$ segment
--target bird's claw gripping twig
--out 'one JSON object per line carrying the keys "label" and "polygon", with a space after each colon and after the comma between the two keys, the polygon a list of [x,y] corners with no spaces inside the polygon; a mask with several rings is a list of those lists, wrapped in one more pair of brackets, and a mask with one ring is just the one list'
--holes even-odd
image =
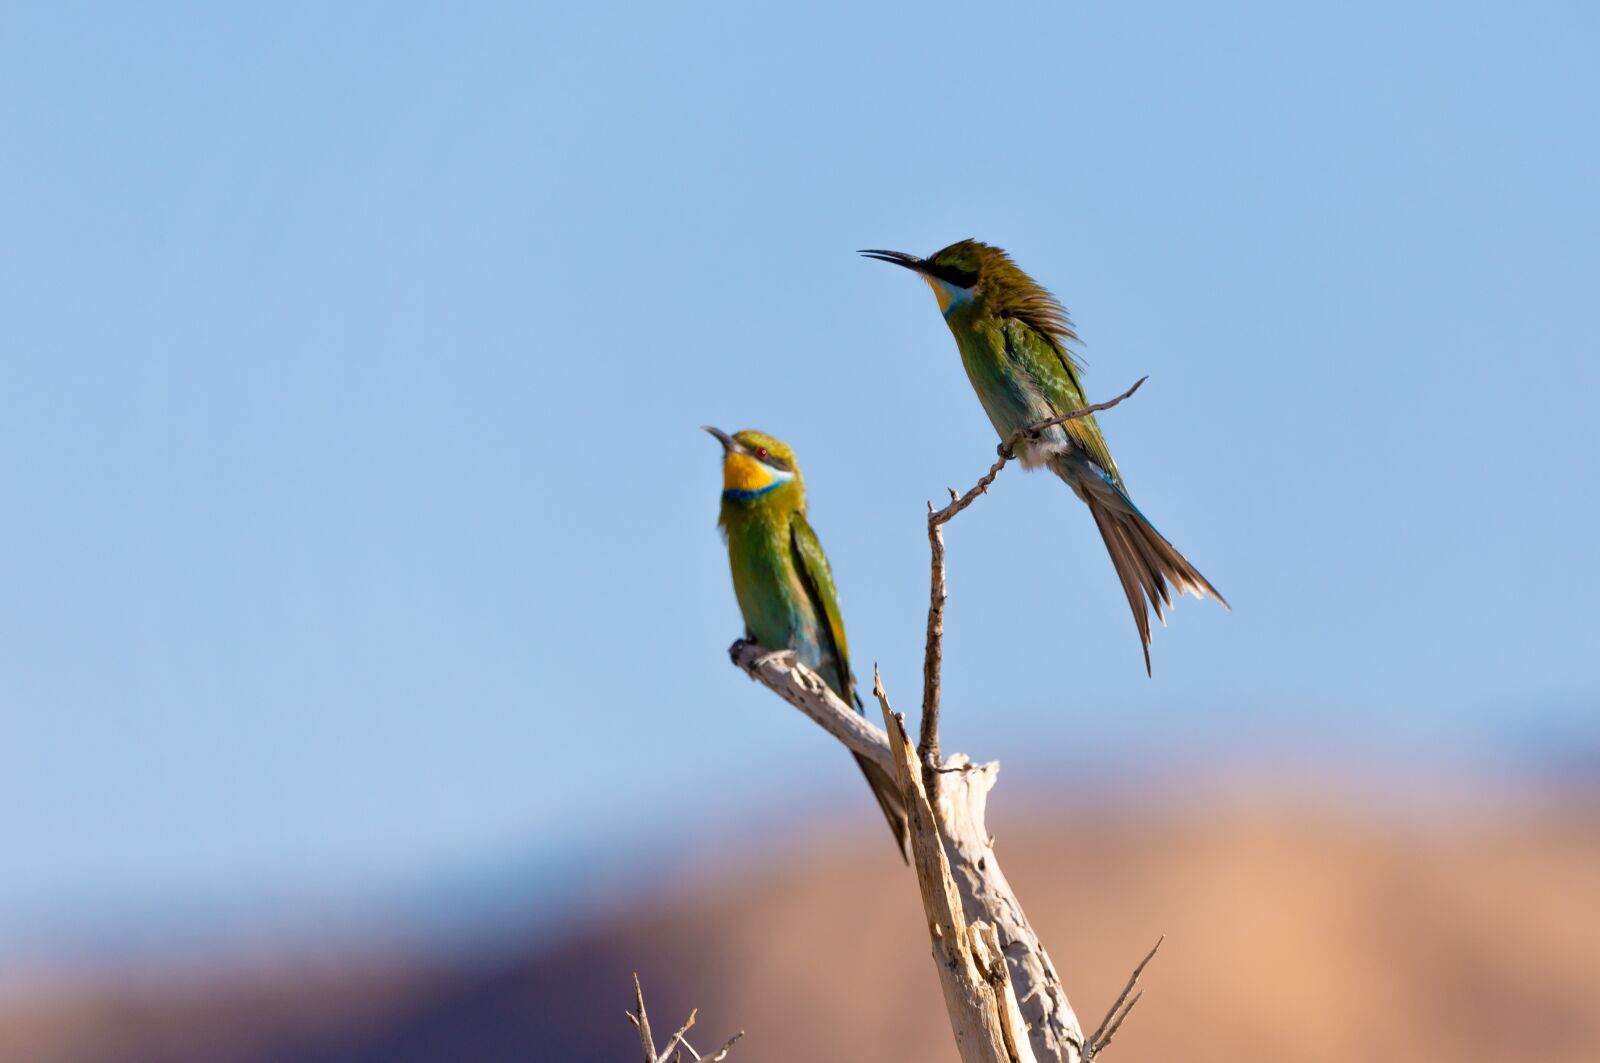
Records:
{"label": "bird's claw gripping twig", "polygon": [[752,660],[752,668],[761,668],[771,664],[777,664],[792,665],[798,662],[795,650],[785,648],[764,653]]}

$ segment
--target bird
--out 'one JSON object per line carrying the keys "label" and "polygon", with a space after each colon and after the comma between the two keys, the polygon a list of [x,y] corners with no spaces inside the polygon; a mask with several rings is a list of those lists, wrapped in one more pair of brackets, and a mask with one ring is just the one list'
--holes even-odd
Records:
{"label": "bird", "polygon": [[[1070,348],[1079,340],[1065,307],[998,247],[967,238],[922,259],[904,252],[869,249],[858,252],[866,257],[898,265],[917,273],[933,290],[941,312],[956,341],[964,369],[986,413],[1003,442],[1041,422],[1087,406],[1079,365]],[[1139,633],[1147,676],[1150,672],[1151,610],[1165,626],[1165,609],[1173,604],[1172,590],[1202,599],[1209,596],[1228,608],[1221,594],[1153,525],[1134,503],[1099,426],[1091,414],[1022,438],[1014,449],[1026,468],[1049,467],[1087,505],[1111,558]]]}
{"label": "bird", "polygon": [[[840,699],[864,712],[849,663],[847,640],[835,583],[821,543],[807,520],[805,484],[791,447],[764,433],[748,429],[731,434],[703,425],[723,446],[723,480],[719,524],[726,540],[734,589],[749,640],[774,653],[792,652],[796,660],[815,672]],[[888,771],[859,754],[855,756],[887,820],[903,858],[909,863],[909,822],[900,789]]]}

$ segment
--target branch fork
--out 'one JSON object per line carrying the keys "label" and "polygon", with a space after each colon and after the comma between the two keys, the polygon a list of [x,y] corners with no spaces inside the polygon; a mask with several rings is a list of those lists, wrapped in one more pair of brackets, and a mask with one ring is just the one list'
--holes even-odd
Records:
{"label": "branch fork", "polygon": [[947,488],[951,496],[951,502],[937,511],[928,503],[927,531],[931,556],[931,585],[925,645],[923,699],[918,752],[928,789],[937,793],[937,775],[940,762],[938,736],[944,607],[946,600],[944,525],[984,495],[1006,465],[1014,458],[1017,445],[1025,439],[1038,437],[1047,429],[1114,407],[1133,395],[1149,379],[1146,375],[1113,399],[1046,419],[1016,432],[997,448],[997,460],[972,488],[959,497],[953,488]]}
{"label": "branch fork", "polygon": [[1146,377],[1115,398],[1040,422],[1014,434],[997,448],[997,460],[973,487],[938,510],[929,502],[927,521],[931,566],[919,742],[913,751],[903,716],[893,711],[875,667],[873,688],[885,725],[882,731],[838,698],[818,676],[788,654],[773,653],[743,639],[728,650],[734,664],[812,719],[850,749],[894,775],[907,799],[913,856],[933,952],[962,1063],[1086,1063],[1106,1048],[1141,995],[1134,990],[1155,949],[1142,960],[1096,1032],[1086,1039],[1052,964],[1001,869],[984,821],[987,797],[999,774],[998,762],[974,763],[963,754],[941,757],[938,734],[946,583],[943,526],[983,495],[1014,456],[1019,443],[1054,426],[1116,406],[1136,392]]}
{"label": "branch fork", "polygon": [[658,1053],[655,1048],[638,974],[634,974],[636,1012],[624,1011],[625,1015],[639,1032],[642,1053],[646,1063],[681,1063],[683,1051],[687,1052],[691,1060],[703,1063],[719,1063],[727,1058],[734,1043],[744,1036],[743,1030],[736,1033],[717,1050],[703,1055],[690,1044],[685,1035],[695,1025],[698,1009],[692,1009],[685,1022]]}

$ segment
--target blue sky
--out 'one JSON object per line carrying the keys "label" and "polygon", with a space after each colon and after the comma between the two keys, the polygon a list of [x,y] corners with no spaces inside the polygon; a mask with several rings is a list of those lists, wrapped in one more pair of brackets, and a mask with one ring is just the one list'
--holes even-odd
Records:
{"label": "blue sky", "polygon": [[0,12],[0,491],[0,693],[1,942],[38,944],[213,908],[246,919],[323,897],[357,897],[503,862],[554,868],[597,838],[701,836],[857,784],[849,759],[728,667],[722,650],[741,629],[715,525],[718,447],[697,426],[761,427],[797,447],[861,668],[877,660],[899,705],[916,704],[926,580],[924,501],[977,478],[995,444],[929,293],[907,274],[854,256],[861,246],[928,252],[967,235],[1004,245],[1074,312],[1096,399],[1150,374],[1145,390],[1102,421],[1137,500],[1235,605],[1184,602],[1154,641],[1152,680],[1091,521],[1059,483],[1015,471],[952,528],[946,746],[1000,759],[1036,788],[1169,758],[1226,763],[1265,751],[1414,770],[1600,746],[1600,633],[1586,579],[1600,497],[1593,431],[1600,325],[1597,15],[1586,5],[917,5],[875,7],[422,5],[11,5]]}

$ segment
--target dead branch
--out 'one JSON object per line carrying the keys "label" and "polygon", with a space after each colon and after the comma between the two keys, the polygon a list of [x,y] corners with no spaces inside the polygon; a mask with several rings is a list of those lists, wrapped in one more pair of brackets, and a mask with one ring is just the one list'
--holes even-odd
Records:
{"label": "dead branch", "polygon": [[1136,994],[1132,994],[1145,968],[1157,952],[1164,940],[1163,934],[1135,968],[1122,991],[1111,1007],[1100,1025],[1087,1041],[1084,1048],[1084,1058],[1086,1063],[1111,1043],[1113,1037],[1142,995],[1142,991]]}
{"label": "dead branch", "polygon": [[990,956],[983,936],[990,928],[981,922],[968,925],[941,839],[938,819],[930,803],[902,717],[893,713],[875,668],[873,693],[882,711],[895,764],[895,776],[906,798],[914,865],[929,925],[932,947],[957,1047],[964,1063],[1036,1063],[1025,1036],[1019,1040],[1004,1024],[1004,996],[1008,983],[1002,971],[1000,982],[991,982]]}
{"label": "dead branch", "polygon": [[1015,456],[1015,447],[1026,438],[1036,438],[1047,429],[1114,407],[1134,394],[1149,377],[1143,377],[1116,398],[1041,421],[1015,433],[997,448],[997,460],[972,488],[960,497],[950,488],[951,502],[941,509],[935,510],[930,500],[927,529],[931,555],[931,582],[925,646],[923,700],[918,751],[928,789],[937,795],[939,785],[937,769],[940,763],[938,735],[941,681],[943,622],[946,599],[945,550],[942,527],[986,492],[1002,470]]}
{"label": "dead branch", "polygon": [[743,1030],[739,1031],[726,1041],[721,1048],[708,1055],[703,1055],[694,1049],[685,1036],[695,1023],[698,1009],[692,1009],[686,1021],[659,1053],[655,1051],[639,978],[634,974],[636,1012],[625,1012],[626,1017],[633,1023],[640,1033],[641,1047],[646,1063],[679,1063],[682,1054],[677,1051],[679,1046],[688,1051],[693,1060],[715,1063],[726,1058],[733,1044],[745,1035]]}
{"label": "dead branch", "polygon": [[[962,753],[946,759],[941,774],[944,781],[938,796],[929,795],[953,881],[968,925],[983,923],[993,928],[1000,953],[1005,959],[1014,1000],[1037,1063],[1081,1063],[1083,1033],[1051,961],[1004,874],[985,823],[987,795],[998,777],[999,763],[974,764]],[[728,650],[734,664],[805,714],[843,744],[896,774],[887,735],[839,699],[815,674],[789,657],[775,656],[753,642],[739,640]]]}
{"label": "dead branch", "polygon": [[998,459],[973,487],[959,497],[950,488],[951,502],[942,509],[933,512],[930,504],[930,522],[942,525],[969,506],[980,496],[985,494],[1000,472],[1015,456],[1015,447],[1025,439],[1035,438],[1048,429],[1114,407],[1133,395],[1148,380],[1147,376],[1141,378],[1127,390],[1112,399],[1040,421],[1014,433],[1010,438],[997,447]]}
{"label": "dead branch", "polygon": [[951,503],[937,511],[929,503],[928,531],[931,553],[931,581],[924,664],[923,712],[919,744],[914,754],[901,717],[893,712],[874,668],[874,688],[888,731],[880,731],[858,715],[791,654],[774,653],[742,639],[729,648],[734,664],[799,709],[852,750],[893,772],[907,799],[914,863],[952,1028],[963,1060],[973,1063],[1086,1063],[1109,1043],[1140,996],[1132,991],[1155,950],[1146,956],[1092,1038],[1086,1040],[1050,960],[1000,869],[984,820],[987,796],[998,774],[998,763],[975,765],[964,754],[942,759],[938,739],[944,607],[946,602],[944,525],[986,492],[1022,441],[1050,428],[1117,405],[1139,389],[1145,377],[1116,398],[1037,423],[999,445],[997,461],[964,496],[950,490]]}
{"label": "dead branch", "polygon": [[797,663],[792,655],[773,654],[751,640],[741,639],[729,646],[729,655],[734,665],[792,705],[842,743],[851,751],[873,761],[892,777],[895,769],[885,733],[837,696],[817,674]]}
{"label": "dead branch", "polygon": [[639,1031],[642,1051],[647,1063],[655,1063],[657,1057],[642,993],[642,988],[636,971],[633,976],[635,985],[637,1012],[624,1012]]}

